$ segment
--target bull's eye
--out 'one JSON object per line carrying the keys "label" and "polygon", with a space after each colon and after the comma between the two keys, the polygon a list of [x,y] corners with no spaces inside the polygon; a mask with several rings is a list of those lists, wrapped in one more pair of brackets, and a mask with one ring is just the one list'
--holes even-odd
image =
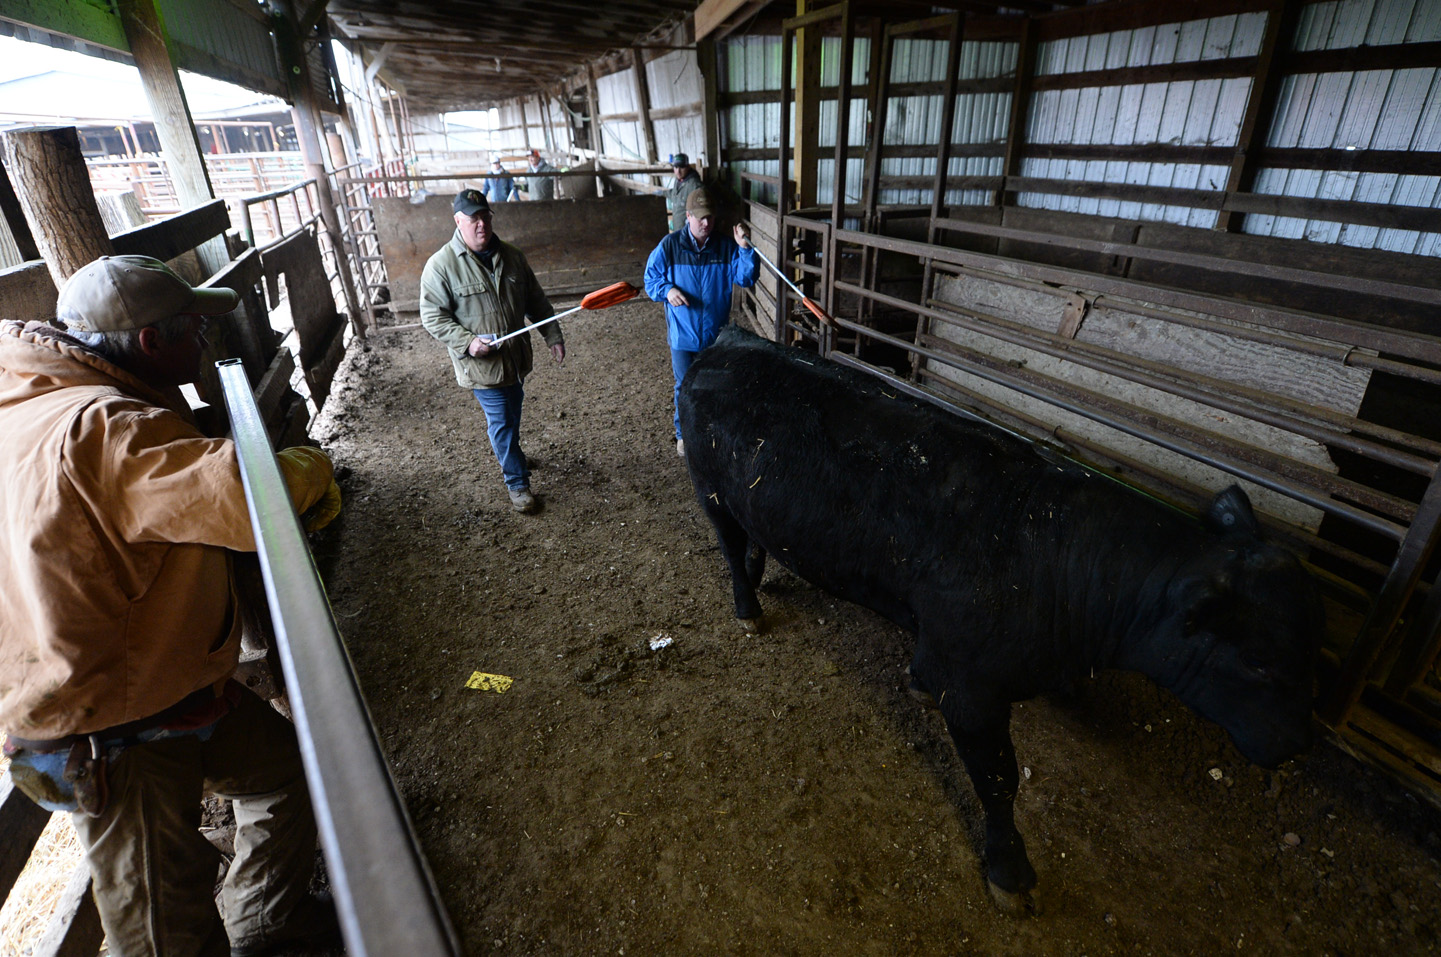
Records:
{"label": "bull's eye", "polygon": [[1270,672],[1267,662],[1257,658],[1249,656],[1242,656],[1241,662],[1244,667],[1258,676],[1264,678],[1270,676]]}

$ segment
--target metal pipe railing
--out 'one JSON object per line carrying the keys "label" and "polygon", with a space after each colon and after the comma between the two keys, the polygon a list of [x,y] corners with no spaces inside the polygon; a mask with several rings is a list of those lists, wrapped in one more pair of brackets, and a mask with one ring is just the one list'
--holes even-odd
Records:
{"label": "metal pipe railing", "polygon": [[240,359],[216,363],[234,438],[282,668],[295,721],[322,846],[348,953],[353,957],[459,955],[460,948],[383,755],[365,703]]}

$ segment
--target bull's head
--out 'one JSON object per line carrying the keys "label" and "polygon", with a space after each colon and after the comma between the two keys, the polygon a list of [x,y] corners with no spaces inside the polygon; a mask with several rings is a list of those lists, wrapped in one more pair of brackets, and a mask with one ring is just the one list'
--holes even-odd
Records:
{"label": "bull's head", "polygon": [[1164,643],[1175,642],[1173,670],[1164,683],[1197,713],[1223,727],[1244,756],[1261,767],[1274,767],[1310,747],[1316,652],[1324,625],[1324,615],[1316,583],[1291,552],[1263,541],[1247,497],[1234,485],[1216,496],[1202,521],[1212,539],[1201,554],[1185,564],[1169,586],[1167,624],[1156,637]]}

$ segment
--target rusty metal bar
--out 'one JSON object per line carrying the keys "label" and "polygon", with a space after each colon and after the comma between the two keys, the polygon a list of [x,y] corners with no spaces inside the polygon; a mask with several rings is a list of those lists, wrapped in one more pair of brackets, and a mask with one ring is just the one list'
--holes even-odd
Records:
{"label": "rusty metal bar", "polygon": [[[952,380],[922,368],[918,379],[926,388],[971,403],[996,415],[1023,423],[1030,430],[1017,430],[1034,440],[1056,442],[1066,450],[1083,450],[1095,461],[1110,464],[1126,472],[1146,476],[1155,483],[1184,491],[1198,502],[1206,491],[1200,486],[1169,473],[1149,463],[1130,457],[1081,434],[1070,431],[1018,410],[1003,405],[994,399],[969,389]],[[1389,566],[1319,537],[1310,531],[1295,525],[1266,523],[1269,530],[1297,547],[1319,551],[1379,578],[1385,575]],[[1347,592],[1351,604],[1362,611],[1369,607],[1370,597],[1353,585],[1354,592]]]}
{"label": "rusty metal bar", "polygon": [[[1401,541],[1407,535],[1407,527],[1317,494],[1314,485],[1299,485],[1274,476],[1287,474],[1284,470],[1269,465],[1266,460],[1276,458],[1254,450],[1239,461],[1209,453],[1199,444],[1144,429],[1116,413],[1123,405],[1084,390],[1074,390],[1075,399],[1046,391],[1015,372],[1002,371],[1014,368],[1003,362],[987,365],[980,354],[960,355],[923,346],[919,346],[837,316],[836,324],[903,350],[913,349],[926,357],[1084,417],[1267,488],[1328,513],[1333,514],[1394,541]],[[847,283],[848,290],[914,309],[919,307]],[[1302,474],[1332,479],[1330,475],[1308,466],[1292,469]],[[1395,510],[1409,509],[1409,503],[1393,500],[1387,503]],[[1087,407],[1080,399],[1095,400],[1097,408]],[[1172,434],[1182,435],[1191,430],[1181,429]],[[1137,416],[1142,421],[1159,416]],[[1109,412],[1097,411],[1102,407],[1113,407]],[[1336,483],[1349,489],[1354,483]],[[1234,443],[1230,448],[1239,451]]]}
{"label": "rusty metal bar", "polygon": [[[1337,342],[1319,342],[1310,337],[1321,333],[1280,334],[1268,328],[1257,328],[1250,325],[1236,326],[1214,321],[1206,317],[1155,307],[1124,297],[1113,306],[1104,294],[1089,298],[1092,308],[1126,312],[1158,318],[1179,325],[1222,333],[1250,341],[1283,345],[1293,351],[1336,360],[1346,365],[1381,371],[1441,386],[1441,371],[1374,355],[1357,347]],[[928,265],[935,271],[953,275],[964,275],[1062,298],[1070,296],[1072,289],[1018,276],[1008,275],[970,267],[927,260]],[[1441,443],[1434,444],[1441,452]]]}
{"label": "rusty metal bar", "polygon": [[1432,478],[1369,614],[1340,669],[1337,683],[1324,697],[1317,713],[1332,727],[1341,726],[1357,703],[1375,665],[1395,643],[1397,625],[1436,544],[1438,527],[1441,523],[1441,470]]}
{"label": "rusty metal bar", "polygon": [[1399,653],[1388,674],[1384,689],[1387,693],[1398,697],[1403,695],[1409,687],[1420,682],[1432,667],[1441,648],[1441,580],[1431,588],[1419,615],[1410,621]]}
{"label": "rusty metal bar", "polygon": [[[1435,471],[1438,462],[1354,437],[1348,431],[1363,431],[1367,424],[1359,419],[1264,392],[1071,339],[933,299],[926,305],[940,312],[914,310],[922,316],[943,321],[995,339],[1069,361],[1272,426],[1428,477]],[[1306,419],[1325,421],[1333,428],[1317,427]],[[1413,438],[1403,433],[1395,433],[1402,438]]]}
{"label": "rusty metal bar", "polygon": [[1255,263],[1206,254],[1177,251],[1017,229],[1008,227],[945,220],[937,225],[942,228],[1047,245],[1063,246],[1072,251],[1088,251],[1109,255],[1164,262],[1223,272],[1371,295],[1402,299],[1432,305],[1441,305],[1441,290],[1361,277],[1319,272],[1292,267]]}
{"label": "rusty metal bar", "polygon": [[1441,338],[1389,329],[1284,308],[1190,292],[1081,270],[1024,262],[997,255],[969,251],[847,230],[837,240],[913,255],[919,258],[930,256],[941,262],[973,266],[1058,284],[1080,286],[1099,293],[1114,293],[1290,332],[1319,337],[1441,365]]}

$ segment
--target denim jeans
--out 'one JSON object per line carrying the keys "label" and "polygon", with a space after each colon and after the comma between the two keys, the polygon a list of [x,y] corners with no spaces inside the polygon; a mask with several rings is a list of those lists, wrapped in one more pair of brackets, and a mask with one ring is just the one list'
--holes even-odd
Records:
{"label": "denim jeans", "polygon": [[675,435],[677,440],[681,439],[678,399],[680,386],[685,375],[697,356],[698,352],[671,349],[671,354],[674,379],[673,406],[673,416]]}
{"label": "denim jeans", "polygon": [[496,458],[502,469],[505,484],[509,490],[528,488],[530,475],[527,460],[520,447],[519,434],[523,396],[523,385],[518,382],[510,386],[472,390],[485,414],[489,439]]}

